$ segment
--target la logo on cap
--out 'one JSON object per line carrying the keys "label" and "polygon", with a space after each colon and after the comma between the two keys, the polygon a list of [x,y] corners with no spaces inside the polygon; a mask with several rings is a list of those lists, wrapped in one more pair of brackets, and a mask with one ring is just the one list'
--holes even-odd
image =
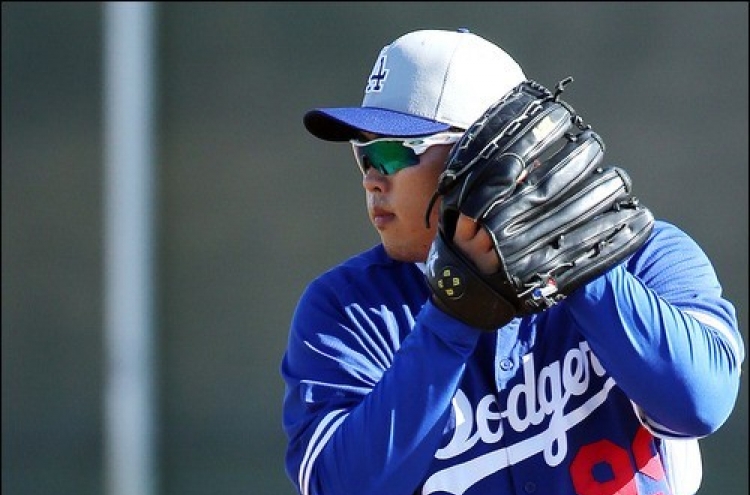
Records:
{"label": "la logo on cap", "polygon": [[368,79],[368,83],[365,90],[365,93],[378,92],[382,91],[385,80],[387,77],[389,70],[385,68],[387,57],[386,53],[389,46],[385,46],[381,51],[370,75]]}

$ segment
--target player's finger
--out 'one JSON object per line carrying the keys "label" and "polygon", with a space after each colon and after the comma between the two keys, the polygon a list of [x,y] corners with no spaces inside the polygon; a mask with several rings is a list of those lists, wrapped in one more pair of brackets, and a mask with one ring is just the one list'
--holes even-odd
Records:
{"label": "player's finger", "polygon": [[499,259],[494,249],[494,244],[488,232],[472,219],[464,215],[460,215],[456,227],[456,231],[454,237],[454,241],[457,247],[484,273],[493,273],[498,270],[499,263]]}
{"label": "player's finger", "polygon": [[478,223],[464,214],[460,214],[457,221],[454,236],[454,240],[468,243],[476,236],[480,229]]}

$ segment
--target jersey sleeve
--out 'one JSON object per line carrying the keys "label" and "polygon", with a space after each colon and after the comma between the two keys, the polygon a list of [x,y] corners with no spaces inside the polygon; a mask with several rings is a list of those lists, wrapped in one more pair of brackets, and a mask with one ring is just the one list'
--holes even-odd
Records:
{"label": "jersey sleeve", "polygon": [[[375,309],[345,304],[340,299],[342,291],[317,280],[304,292],[293,317],[288,346],[280,368],[286,385],[283,409],[283,425],[289,440],[286,457],[286,471],[302,495],[357,495],[388,493],[392,495],[411,495],[417,487],[439,444],[466,361],[478,342],[479,332],[445,315],[428,302],[418,314],[406,336],[398,336],[403,331],[384,307],[378,316]],[[379,322],[390,322],[385,332],[375,324],[376,316]]]}
{"label": "jersey sleeve", "polygon": [[744,359],[744,345],[738,327],[734,306],[724,297],[714,269],[705,253],[687,234],[668,223],[658,221],[654,232],[645,245],[628,260],[575,292],[568,298],[566,307],[600,361],[634,404],[640,419],[654,434],[669,438],[698,438],[716,431],[731,413],[738,395],[741,363]]}

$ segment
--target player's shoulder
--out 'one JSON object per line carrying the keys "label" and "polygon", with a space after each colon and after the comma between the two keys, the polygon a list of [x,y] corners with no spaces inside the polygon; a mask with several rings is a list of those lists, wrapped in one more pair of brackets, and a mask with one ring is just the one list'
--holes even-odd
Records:
{"label": "player's shoulder", "polygon": [[423,274],[415,263],[409,263],[394,260],[387,255],[382,245],[378,245],[351,257],[319,274],[304,289],[298,302],[296,312],[301,320],[312,320],[322,315],[344,317],[345,308],[354,306],[363,307],[375,307],[384,304],[391,304],[395,307],[400,307],[404,304],[416,306],[424,302],[427,287]]}
{"label": "player's shoulder", "polygon": [[641,251],[656,251],[673,253],[677,255],[690,253],[702,255],[704,254],[702,250],[694,238],[683,229],[672,223],[663,219],[659,219],[654,222],[653,231]]}
{"label": "player's shoulder", "polygon": [[406,264],[394,260],[388,256],[382,244],[378,244],[366,250],[350,257],[338,264],[325,270],[312,280],[307,290],[317,290],[342,291],[354,286],[368,285],[374,283],[373,281],[379,278],[381,273],[385,272],[390,273]]}
{"label": "player's shoulder", "polygon": [[714,277],[712,264],[705,252],[691,235],[681,228],[665,220],[656,220],[651,234],[648,239],[627,261],[627,269],[645,280],[680,279],[680,277],[698,277],[702,275]]}
{"label": "player's shoulder", "polygon": [[343,276],[359,276],[368,271],[385,268],[394,265],[396,262],[387,255],[382,244],[378,244],[366,250],[352,256],[322,272],[317,278],[325,280],[339,278]]}
{"label": "player's shoulder", "polygon": [[364,251],[352,256],[333,268],[333,270],[364,270],[369,269],[375,266],[389,266],[395,264],[394,260],[387,255],[384,247],[380,242],[372,247]]}
{"label": "player's shoulder", "polygon": [[674,224],[666,220],[660,219],[656,219],[654,222],[654,226],[651,238],[660,241],[679,240],[686,240],[690,242],[694,242],[691,236],[686,231]]}

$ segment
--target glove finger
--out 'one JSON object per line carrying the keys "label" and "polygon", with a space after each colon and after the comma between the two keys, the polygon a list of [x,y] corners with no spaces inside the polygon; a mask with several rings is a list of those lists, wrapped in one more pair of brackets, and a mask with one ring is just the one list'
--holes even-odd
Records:
{"label": "glove finger", "polygon": [[560,235],[585,223],[605,211],[614,208],[618,201],[627,196],[628,186],[619,169],[613,167],[598,170],[583,182],[579,183],[564,197],[541,206],[541,212],[536,214],[531,219],[516,218],[508,222],[498,230],[492,229],[502,237],[495,237],[496,246],[503,251],[508,259],[513,259],[517,256],[524,256],[524,251],[531,251],[537,249],[539,245],[555,242]]}
{"label": "glove finger", "polygon": [[464,188],[458,192],[461,197],[456,203],[460,212],[476,221],[494,204],[504,201],[515,189],[525,170],[525,163],[516,155],[503,154],[502,156],[491,158],[475,165],[467,175]]}
{"label": "glove finger", "polygon": [[573,126],[573,117],[569,108],[555,101],[542,101],[527,93],[515,93],[489,109],[464,135],[449,155],[447,169],[441,178],[441,189],[449,191],[451,182],[464,174],[462,189],[446,193],[446,204],[456,205],[461,212],[475,220],[479,218],[494,204],[501,202],[513,192],[521,178],[528,174],[527,166],[566,133]]}
{"label": "glove finger", "polygon": [[512,132],[516,135],[506,143],[507,149],[504,153],[517,156],[525,163],[530,164],[547,150],[553,149],[553,144],[565,135],[573,126],[573,117],[568,108],[557,102],[550,102],[543,103],[541,111],[525,122],[521,122],[520,127]]}
{"label": "glove finger", "polygon": [[539,242],[551,242],[557,231],[583,222],[612,205],[617,199],[626,195],[630,189],[630,179],[624,171],[615,167],[603,169],[599,167],[592,168],[588,166],[583,174],[576,175],[571,179],[570,174],[556,172],[545,177],[543,181],[534,186],[519,190],[499,207],[491,209],[481,222],[490,232],[497,247],[511,256],[525,247],[533,250]]}
{"label": "glove finger", "polygon": [[[489,209],[505,201],[513,192],[521,181],[525,184],[531,180],[538,181],[539,174],[534,171],[533,166],[534,160],[561,138],[572,125],[571,115],[568,109],[553,101],[544,107],[532,118],[527,121],[520,130],[515,130],[516,137],[511,139],[508,149],[499,155],[489,153],[473,165],[466,179],[466,186],[461,192],[461,198],[458,202],[460,211],[476,220],[487,213]],[[571,154],[574,142],[565,147],[558,154]],[[497,136],[489,146],[495,145],[491,152],[497,152]]]}
{"label": "glove finger", "polygon": [[518,260],[515,265],[518,269],[519,278],[528,284],[549,276],[554,280],[558,292],[567,295],[577,288],[602,274],[611,267],[622,262],[642,245],[647,239],[653,229],[653,216],[647,208],[636,205],[632,207],[609,211],[590,220],[567,233],[555,243],[549,244],[527,254],[525,258]]}
{"label": "glove finger", "polygon": [[575,136],[568,134],[563,138],[562,146],[547,159],[538,161],[530,170],[519,191],[519,201],[528,201],[532,204],[547,203],[564,194],[571,188],[591,175],[601,162],[604,155],[604,142],[596,132],[588,129]]}
{"label": "glove finger", "polygon": [[[607,213],[613,218],[603,218],[596,221],[601,225],[592,225],[591,229],[584,228],[580,235],[582,245],[590,245],[588,252],[577,258],[574,262],[575,270],[567,270],[557,277],[561,292],[568,296],[575,289],[599,276],[612,267],[620,263],[636,251],[648,238],[653,228],[654,219],[649,209],[641,207],[635,209],[629,209]],[[613,226],[599,233],[599,227],[608,224],[613,224]],[[576,241],[574,236],[571,242]]]}

